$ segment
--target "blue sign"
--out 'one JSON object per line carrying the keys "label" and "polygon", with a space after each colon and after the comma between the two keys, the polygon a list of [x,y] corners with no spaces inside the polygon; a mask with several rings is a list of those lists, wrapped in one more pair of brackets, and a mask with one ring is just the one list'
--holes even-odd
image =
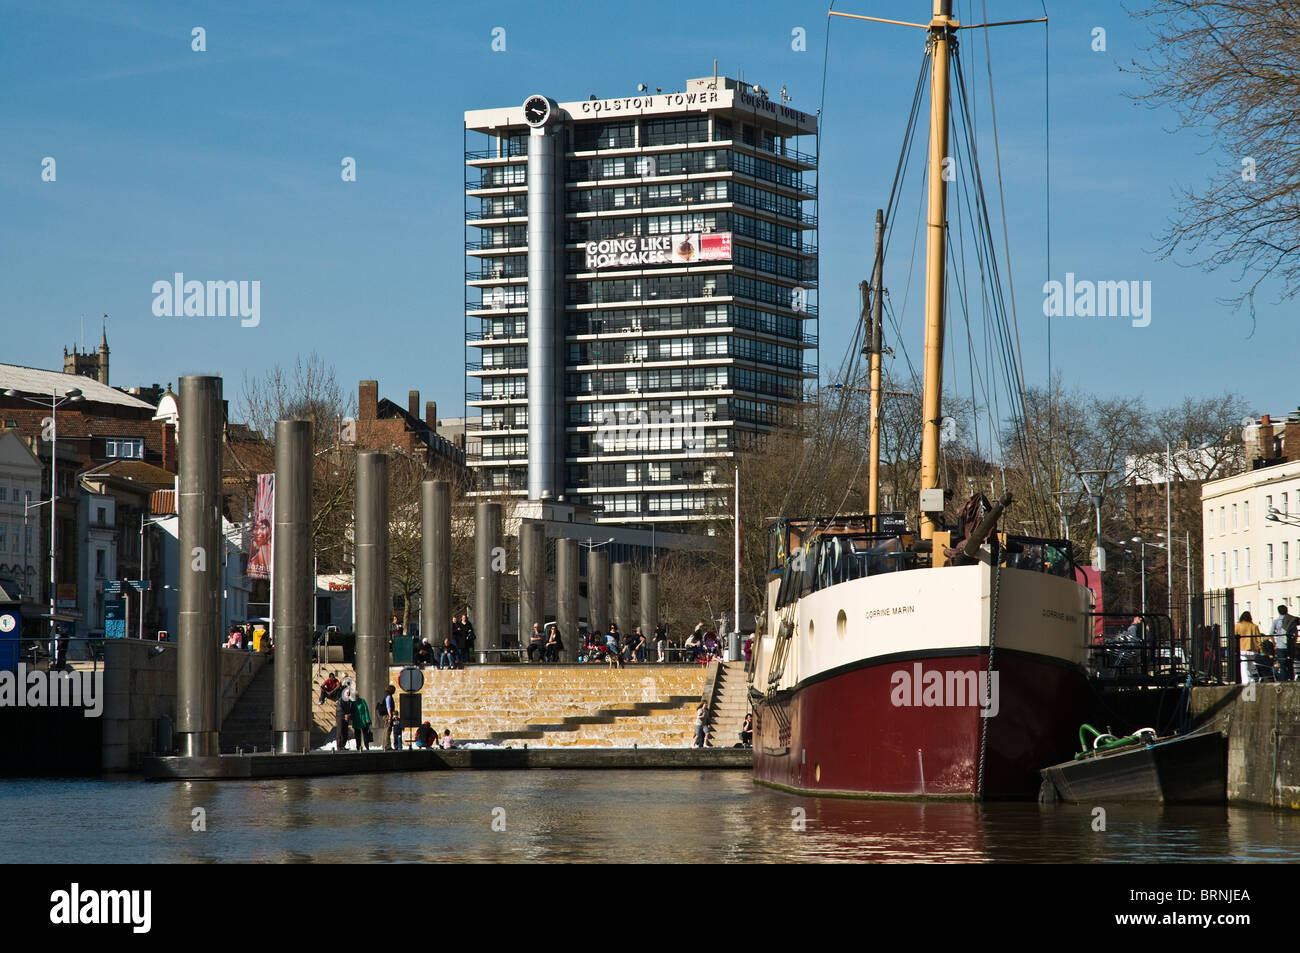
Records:
{"label": "blue sign", "polygon": [[151,587],[150,580],[127,580],[127,585],[137,592],[142,592],[149,591]]}
{"label": "blue sign", "polygon": [[126,638],[125,618],[126,606],[125,599],[107,599],[104,604],[105,620],[105,638]]}
{"label": "blue sign", "polygon": [[105,580],[102,584],[104,596],[120,596],[122,592],[122,583],[119,581],[109,581]]}

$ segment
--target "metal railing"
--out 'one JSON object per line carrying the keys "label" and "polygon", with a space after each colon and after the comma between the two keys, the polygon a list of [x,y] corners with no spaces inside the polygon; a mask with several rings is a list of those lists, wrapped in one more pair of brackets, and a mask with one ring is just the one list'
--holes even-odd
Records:
{"label": "metal railing", "polygon": [[1095,639],[1090,649],[1092,673],[1102,682],[1125,686],[1169,686],[1183,684],[1188,673],[1200,670],[1196,663],[1194,649],[1176,635],[1170,617],[1161,613],[1094,612],[1087,615],[1091,618],[1103,620],[1103,634]]}

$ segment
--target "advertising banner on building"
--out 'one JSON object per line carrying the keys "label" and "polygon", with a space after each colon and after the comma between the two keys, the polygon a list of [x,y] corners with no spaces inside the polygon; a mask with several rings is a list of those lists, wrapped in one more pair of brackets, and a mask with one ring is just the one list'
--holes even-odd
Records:
{"label": "advertising banner on building", "polygon": [[274,519],[274,474],[258,474],[256,497],[253,510],[247,576],[256,579],[270,579],[272,567],[272,543]]}
{"label": "advertising banner on building", "polygon": [[673,236],[673,261],[683,263],[698,261],[731,261],[731,233],[690,233]]}
{"label": "advertising banner on building", "polygon": [[646,265],[690,263],[704,261],[731,261],[731,233],[694,233],[670,235],[637,236],[588,242],[585,247],[585,265],[587,270],[617,267],[637,267]]}

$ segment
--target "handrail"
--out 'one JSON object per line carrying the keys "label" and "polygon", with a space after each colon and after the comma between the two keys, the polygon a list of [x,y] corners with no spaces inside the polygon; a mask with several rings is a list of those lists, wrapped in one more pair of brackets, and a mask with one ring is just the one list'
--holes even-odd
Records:
{"label": "handrail", "polygon": [[233,686],[237,684],[247,668],[252,664],[253,659],[260,654],[256,652],[248,652],[247,657],[244,662],[228,684],[224,687],[222,697],[223,703],[229,695]]}

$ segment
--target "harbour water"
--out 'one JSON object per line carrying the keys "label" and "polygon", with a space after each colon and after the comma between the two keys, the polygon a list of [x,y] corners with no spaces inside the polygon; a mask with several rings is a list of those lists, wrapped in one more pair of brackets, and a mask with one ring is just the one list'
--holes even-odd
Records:
{"label": "harbour water", "polygon": [[982,862],[1031,863],[1300,861],[1300,815],[1248,808],[1109,805],[1100,816],[1094,807],[1008,803],[873,801],[806,798],[758,787],[744,771],[433,771],[429,772],[246,782],[145,783],[136,779],[0,781],[0,860],[6,863],[415,862]]}

